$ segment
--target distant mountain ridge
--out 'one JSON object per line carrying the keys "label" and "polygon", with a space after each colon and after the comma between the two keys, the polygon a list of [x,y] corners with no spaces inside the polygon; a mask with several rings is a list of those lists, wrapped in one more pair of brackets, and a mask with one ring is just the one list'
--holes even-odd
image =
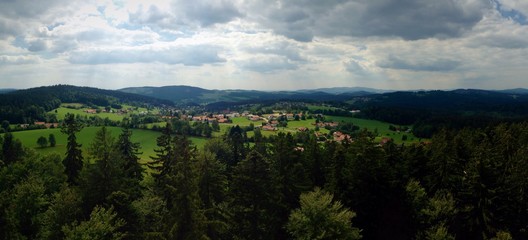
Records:
{"label": "distant mountain ridge", "polygon": [[304,99],[309,100],[320,100],[324,101],[335,100],[342,100],[356,96],[361,96],[385,92],[385,90],[380,90],[368,88],[325,88],[309,90],[281,91],[237,90],[210,90],[197,87],[185,86],[181,86],[143,87],[134,87],[118,89],[118,91],[137,94],[169,100],[174,102],[195,103],[204,104],[218,102],[232,102],[258,100],[300,100]]}
{"label": "distant mountain ridge", "polygon": [[0,94],[2,94],[12,92],[17,91],[17,89],[7,88],[3,88],[5,89],[0,89]]}
{"label": "distant mountain ridge", "polygon": [[384,90],[372,88],[360,87],[333,87],[331,88],[326,88],[308,89],[296,90],[299,92],[323,92],[331,94],[336,94],[355,93],[359,92],[372,93],[379,93],[394,92],[394,90]]}

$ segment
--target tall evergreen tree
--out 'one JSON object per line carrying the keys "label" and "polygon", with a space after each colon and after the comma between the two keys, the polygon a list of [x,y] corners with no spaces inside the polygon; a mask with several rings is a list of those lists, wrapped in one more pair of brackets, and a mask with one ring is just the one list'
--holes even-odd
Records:
{"label": "tall evergreen tree", "polygon": [[244,131],[240,126],[236,125],[235,127],[231,127],[227,135],[227,142],[230,144],[231,148],[232,157],[231,157],[230,161],[227,162],[227,165],[228,169],[229,169],[237,165],[239,161],[240,161],[245,158],[246,154],[246,149],[245,144],[246,140],[246,136]]}
{"label": "tall evergreen tree", "polygon": [[149,168],[153,170],[151,174],[155,179],[159,186],[163,185],[162,181],[165,175],[166,175],[173,169],[174,149],[172,135],[172,125],[169,123],[167,123],[160,136],[156,140],[158,148],[154,150],[157,156],[151,156],[152,161],[147,164]]}
{"label": "tall evergreen tree", "polygon": [[[306,173],[309,172],[305,169],[305,165],[301,158],[301,151],[296,147],[296,143],[292,135],[290,134],[279,133],[275,138],[272,138],[272,143],[270,148],[271,156],[271,163],[273,182],[277,190],[277,207],[278,218],[276,222],[279,226],[284,226],[288,218],[290,210],[298,207],[300,193],[311,189],[311,183],[309,178]],[[279,238],[285,238],[286,232],[281,230],[276,237]]]}
{"label": "tall evergreen tree", "polygon": [[67,150],[65,159],[63,160],[63,164],[65,167],[65,172],[68,177],[68,182],[71,184],[77,184],[78,177],[81,170],[83,166],[83,159],[81,147],[82,145],[77,143],[76,135],[75,134],[80,131],[83,127],[79,122],[77,122],[74,115],[68,113],[65,117],[61,132],[67,135]]}
{"label": "tall evergreen tree", "polygon": [[140,183],[143,179],[143,174],[144,170],[139,162],[140,158],[138,156],[139,154],[140,144],[131,141],[132,131],[128,127],[124,127],[122,131],[117,140],[115,148],[117,149],[118,156],[122,162],[121,162],[124,173],[123,181],[127,189],[128,194],[132,195],[136,199],[141,193],[141,188]]}
{"label": "tall evergreen tree", "polygon": [[85,204],[87,208],[86,210],[91,210],[94,206],[106,203],[106,199],[111,193],[120,189],[120,182],[123,176],[121,165],[116,156],[114,146],[114,140],[107,128],[103,126],[96,132],[96,136],[88,149],[88,153],[91,159],[92,164],[88,165],[87,169],[83,172],[82,185],[84,192]]}
{"label": "tall evergreen tree", "polygon": [[170,197],[166,199],[168,208],[168,214],[165,218],[166,227],[166,236],[170,239],[201,239],[205,237],[205,217],[201,208],[201,202],[199,196],[198,181],[198,177],[196,173],[195,148],[191,146],[190,140],[186,137],[176,135],[173,140],[175,154],[172,159],[174,163],[173,168],[166,176],[166,191]]}
{"label": "tall evergreen tree", "polygon": [[10,165],[10,164],[15,162],[21,160],[24,155],[24,153],[23,148],[21,143],[17,138],[16,140],[12,134],[13,133],[7,132],[9,133],[4,134],[2,144],[1,161],[2,159],[4,165]]}
{"label": "tall evergreen tree", "polygon": [[230,194],[232,198],[231,205],[231,210],[234,217],[233,222],[231,225],[233,235],[240,239],[273,239],[277,231],[276,226],[277,218],[275,214],[275,204],[277,195],[273,183],[270,163],[262,155],[255,151],[251,151],[246,158],[237,165],[234,170],[232,183],[230,187]]}
{"label": "tall evergreen tree", "polygon": [[207,219],[207,236],[212,239],[217,239],[226,232],[227,228],[226,218],[223,213],[220,205],[225,200],[228,187],[227,177],[225,171],[226,167],[215,158],[214,154],[207,151],[204,151],[199,154],[198,159],[199,192],[200,197],[204,209],[204,213]]}

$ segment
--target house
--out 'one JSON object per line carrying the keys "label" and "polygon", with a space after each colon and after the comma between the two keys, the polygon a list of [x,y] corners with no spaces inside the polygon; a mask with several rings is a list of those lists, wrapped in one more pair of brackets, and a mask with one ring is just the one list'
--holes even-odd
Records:
{"label": "house", "polygon": [[296,129],[300,132],[304,132],[308,131],[308,128],[304,127],[300,127]]}
{"label": "house", "polygon": [[352,141],[350,135],[342,133],[342,132],[337,131],[333,133],[333,135],[334,141],[338,142],[342,142],[345,141],[350,142]]}
{"label": "house", "polygon": [[327,127],[334,128],[338,126],[340,124],[337,122],[320,122],[314,125],[316,125],[316,126],[324,128]]}
{"label": "house", "polygon": [[380,144],[381,146],[386,144],[390,142],[391,140],[392,142],[392,139],[387,137],[383,137],[380,142]]}
{"label": "house", "polygon": [[220,119],[216,120],[219,122],[217,123],[230,123],[231,121],[232,120],[225,118]]}
{"label": "house", "polygon": [[248,118],[249,120],[254,121],[259,121],[263,119],[259,116],[257,115],[256,115],[249,115]]}
{"label": "house", "polygon": [[295,147],[294,149],[295,151],[304,152],[304,148],[302,147]]}
{"label": "house", "polygon": [[233,113],[226,114],[226,117],[231,118],[238,117],[241,115],[237,112],[231,112]]}
{"label": "house", "polygon": [[44,126],[45,124],[46,128],[57,128],[59,126],[58,123],[45,123]]}
{"label": "house", "polygon": [[267,131],[277,131],[277,128],[270,125],[264,125],[263,127],[262,125],[262,130]]}
{"label": "house", "polygon": [[207,117],[205,116],[193,116],[192,119],[192,121],[206,121],[207,119]]}
{"label": "house", "polygon": [[84,112],[92,114],[96,114],[97,112],[97,110],[95,109],[86,109]]}

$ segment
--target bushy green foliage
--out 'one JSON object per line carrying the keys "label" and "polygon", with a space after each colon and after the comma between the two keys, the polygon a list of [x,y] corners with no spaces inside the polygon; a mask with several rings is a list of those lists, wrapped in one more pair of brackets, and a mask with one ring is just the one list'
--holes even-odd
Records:
{"label": "bushy green foliage", "polygon": [[352,227],[352,219],[357,215],[342,205],[339,201],[333,201],[333,195],[316,188],[314,191],[301,194],[300,199],[300,208],[292,211],[286,226],[289,233],[296,239],[301,239],[305,240],[312,239],[361,239],[361,232],[358,228]]}
{"label": "bushy green foliage", "polygon": [[123,239],[126,235],[119,229],[126,224],[124,220],[120,219],[111,207],[107,209],[99,206],[96,206],[91,213],[89,219],[79,223],[75,222],[62,228],[66,240],[91,240],[95,239],[106,240],[116,240]]}
{"label": "bushy green foliage", "polygon": [[48,141],[45,137],[41,136],[37,139],[37,144],[42,148],[47,147],[48,145]]}

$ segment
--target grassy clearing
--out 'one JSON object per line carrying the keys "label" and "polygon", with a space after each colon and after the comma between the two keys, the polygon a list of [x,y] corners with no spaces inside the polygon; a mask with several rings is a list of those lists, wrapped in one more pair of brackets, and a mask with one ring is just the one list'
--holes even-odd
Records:
{"label": "grassy clearing", "polygon": [[339,108],[329,106],[319,105],[308,104],[307,107],[309,111],[324,110],[322,111],[327,110],[338,110]]}
{"label": "grassy clearing", "polygon": [[59,120],[63,120],[66,114],[69,113],[76,115],[86,116],[89,117],[93,116],[97,116],[104,119],[105,118],[109,118],[110,120],[117,121],[122,121],[125,116],[127,116],[128,115],[113,113],[106,113],[104,112],[92,114],[93,113],[87,113],[83,111],[87,109],[74,109],[62,107],[60,107],[56,109],[51,111],[50,113],[54,113],[57,115],[57,119]]}
{"label": "grassy clearing", "polygon": [[261,124],[262,122],[266,122],[264,120],[256,121],[252,121],[248,119],[245,117],[234,117],[236,118],[232,118],[232,125],[247,126],[248,126],[252,123],[256,126],[262,125]]}
{"label": "grassy clearing", "polygon": [[[25,147],[32,148],[38,152],[43,154],[54,153],[58,153],[62,155],[66,153],[67,136],[59,131],[61,129],[39,129],[37,130],[31,130],[27,131],[13,132],[14,137],[20,140]],[[150,160],[150,157],[155,155],[154,149],[157,149],[156,139],[160,134],[160,132],[140,129],[133,129],[132,141],[140,143],[141,148],[140,151],[141,153],[140,157],[142,162],[146,162]],[[82,145],[82,149],[86,157],[86,151],[95,137],[96,132],[101,128],[99,127],[85,127],[77,135],[77,141]],[[53,147],[40,148],[37,143],[37,139],[41,136],[48,138],[49,134],[55,134],[57,145]],[[196,145],[198,149],[203,149],[204,144],[208,139],[206,138],[190,137],[191,141]],[[117,138],[121,132],[121,128],[117,127],[107,127],[107,128],[113,137]]]}
{"label": "grassy clearing", "polygon": [[[378,141],[384,137],[388,137],[393,139],[395,143],[414,142],[418,142],[419,138],[415,137],[412,133],[390,131],[388,127],[392,124],[375,120],[370,120],[350,117],[328,116],[327,115],[326,120],[331,121],[342,122],[350,122],[358,126],[362,129],[366,128],[367,129],[372,132],[376,132],[377,130],[378,136],[376,139]],[[403,134],[407,136],[407,141],[402,141]]]}
{"label": "grassy clearing", "polygon": [[135,107],[130,105],[122,105],[122,109],[126,109],[130,112],[126,114],[121,114],[115,113],[118,109],[111,108],[115,112],[113,113],[102,112],[98,113],[87,113],[84,111],[90,108],[82,107],[85,105],[78,103],[63,103],[60,107],[56,109],[49,112],[49,113],[56,114],[58,120],[64,119],[65,115],[69,113],[76,115],[87,116],[85,117],[97,116],[101,118],[108,118],[114,121],[122,121],[124,117],[128,117],[131,114],[137,114],[147,112],[154,114],[159,113],[159,109],[155,109],[149,112],[146,108]]}

